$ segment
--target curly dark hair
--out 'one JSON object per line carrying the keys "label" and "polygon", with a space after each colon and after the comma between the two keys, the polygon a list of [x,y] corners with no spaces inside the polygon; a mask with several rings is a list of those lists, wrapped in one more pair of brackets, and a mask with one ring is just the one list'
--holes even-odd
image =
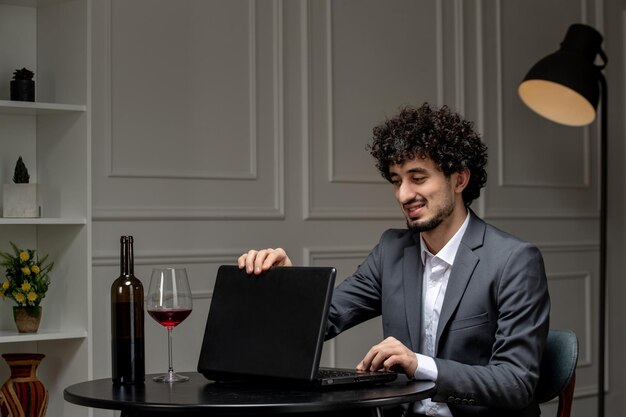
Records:
{"label": "curly dark hair", "polygon": [[467,167],[470,172],[469,182],[462,195],[465,205],[469,206],[473,200],[479,197],[481,188],[486,184],[487,176],[485,168],[487,161],[487,148],[473,128],[473,124],[452,111],[446,106],[436,109],[432,108],[427,102],[417,109],[410,106],[403,107],[398,115],[373,128],[373,142],[366,147],[376,160],[376,166],[384,178],[390,181],[390,165],[399,164],[417,157],[431,159],[447,177]]}

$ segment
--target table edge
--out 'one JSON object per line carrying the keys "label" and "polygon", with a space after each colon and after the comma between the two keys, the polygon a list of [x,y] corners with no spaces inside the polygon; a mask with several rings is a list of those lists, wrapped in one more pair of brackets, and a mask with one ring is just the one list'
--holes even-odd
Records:
{"label": "table edge", "polygon": [[99,380],[93,380],[70,385],[63,390],[63,397],[65,401],[75,405],[98,409],[145,412],[163,413],[181,411],[192,413],[211,411],[217,413],[234,414],[257,413],[261,414],[278,413],[296,413],[319,412],[335,410],[375,408],[382,406],[392,406],[427,398],[435,389],[435,383],[430,381],[415,381],[416,384],[421,384],[424,388],[412,394],[405,394],[394,397],[364,399],[349,403],[341,403],[318,401],[307,403],[298,403],[288,404],[278,403],[242,404],[187,404],[183,405],[177,404],[128,402],[124,403],[111,399],[93,398],[86,398],[71,392],[72,387],[89,382],[95,382]]}

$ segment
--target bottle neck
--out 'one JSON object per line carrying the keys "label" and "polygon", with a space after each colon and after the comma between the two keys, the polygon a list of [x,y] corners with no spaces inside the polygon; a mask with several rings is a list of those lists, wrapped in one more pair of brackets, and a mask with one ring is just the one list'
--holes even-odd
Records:
{"label": "bottle neck", "polygon": [[120,266],[120,275],[125,276],[134,276],[134,271],[133,240],[132,236],[122,236],[121,241]]}

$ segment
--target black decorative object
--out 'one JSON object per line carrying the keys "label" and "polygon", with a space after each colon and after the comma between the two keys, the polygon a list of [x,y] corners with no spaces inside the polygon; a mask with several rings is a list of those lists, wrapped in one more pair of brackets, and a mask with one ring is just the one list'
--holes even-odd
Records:
{"label": "black decorative object", "polygon": [[29,183],[30,176],[21,156],[17,160],[14,171],[13,180],[14,183],[19,184]]}
{"label": "black decorative object", "polygon": [[35,83],[33,79],[34,74],[35,73],[25,68],[14,70],[13,79],[10,83],[10,98],[14,101],[28,101],[32,102],[35,101]]}

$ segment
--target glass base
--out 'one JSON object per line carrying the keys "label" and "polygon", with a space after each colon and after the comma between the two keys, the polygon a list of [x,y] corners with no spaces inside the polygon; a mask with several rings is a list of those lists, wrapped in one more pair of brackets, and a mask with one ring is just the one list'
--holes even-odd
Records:
{"label": "glass base", "polygon": [[153,376],[153,381],[157,382],[168,383],[181,382],[185,382],[189,380],[190,378],[186,376],[178,374],[172,371],[166,374],[154,377]]}

